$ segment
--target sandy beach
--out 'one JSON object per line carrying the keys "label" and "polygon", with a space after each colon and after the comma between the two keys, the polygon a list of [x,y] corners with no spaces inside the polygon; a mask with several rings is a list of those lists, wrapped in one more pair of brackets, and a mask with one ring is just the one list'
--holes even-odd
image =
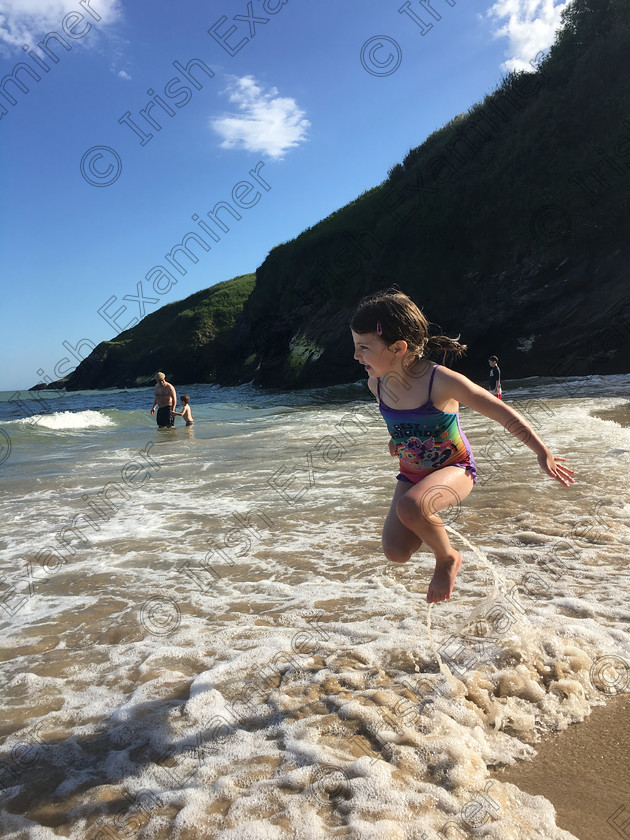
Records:
{"label": "sandy beach", "polygon": [[580,840],[616,840],[630,838],[630,770],[628,764],[630,749],[630,693],[610,697],[605,706],[596,708],[582,724],[569,726],[566,730],[549,736],[536,747],[537,755],[533,760],[500,770],[493,775],[499,780],[512,783],[532,795],[542,795],[552,802],[557,812],[557,825],[575,835]]}
{"label": "sandy beach", "polygon": [[[580,480],[570,489],[546,483],[526,446],[500,452],[488,419],[468,412],[464,427],[478,458],[483,482],[450,520],[465,560],[453,600],[427,613],[426,590],[433,566],[429,551],[420,551],[411,563],[388,567],[381,554],[380,535],[395,476],[382,423],[360,384],[324,392],[258,393],[247,387],[186,386],[195,414],[195,429],[158,430],[148,412],[154,393],[108,392],[105,410],[102,391],[69,395],[64,407],[37,422],[0,415],[13,446],[0,489],[7,525],[0,546],[0,571],[4,576],[3,673],[0,819],[6,840],[84,840],[135,835],[160,840],[330,840],[396,840],[477,835],[483,819],[493,836],[515,840],[630,840],[624,824],[630,812],[627,760],[630,716],[628,522],[624,496],[630,449],[630,429],[592,413],[612,410],[628,398],[629,377],[596,378],[579,398],[563,396],[565,385],[531,380],[510,391],[527,410],[544,398],[549,413],[537,414],[542,435],[580,466]],[[133,483],[127,481],[142,451],[152,456]],[[448,683],[439,672],[436,651],[458,680]],[[498,782],[485,800],[490,772]]]}

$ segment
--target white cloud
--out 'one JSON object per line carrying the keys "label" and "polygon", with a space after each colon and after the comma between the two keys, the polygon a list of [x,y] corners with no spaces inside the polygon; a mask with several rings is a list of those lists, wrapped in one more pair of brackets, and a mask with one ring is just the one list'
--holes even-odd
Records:
{"label": "white cloud", "polygon": [[252,76],[231,79],[225,92],[229,94],[229,101],[235,103],[241,114],[226,114],[210,120],[212,128],[222,137],[221,147],[229,149],[242,148],[252,152],[261,152],[272,158],[280,159],[286,151],[304,141],[310,122],[304,118],[305,112],[299,108],[293,98],[280,97],[275,86],[265,93]]}
{"label": "white cloud", "polygon": [[20,50],[24,44],[34,45],[43,36],[52,31],[57,31],[63,38],[62,22],[65,15],[72,11],[81,12],[86,21],[97,27],[113,23],[122,15],[120,0],[100,0],[88,4],[94,14],[100,17],[100,21],[90,15],[86,8],[80,6],[77,0],[0,0],[0,45],[5,53],[16,49]]}
{"label": "white cloud", "polygon": [[554,40],[555,34],[561,23],[560,19],[562,11],[569,4],[570,0],[513,0],[499,0],[488,10],[487,15],[495,20],[499,25],[493,34],[497,37],[508,37],[509,45],[505,55],[511,56],[501,65],[501,69],[506,71],[521,70],[531,71],[535,69],[531,62],[537,63],[536,56],[550,47]]}
{"label": "white cloud", "polygon": [[120,70],[117,74],[119,78],[121,78],[125,80],[131,80],[132,77],[125,71],[124,70]]}

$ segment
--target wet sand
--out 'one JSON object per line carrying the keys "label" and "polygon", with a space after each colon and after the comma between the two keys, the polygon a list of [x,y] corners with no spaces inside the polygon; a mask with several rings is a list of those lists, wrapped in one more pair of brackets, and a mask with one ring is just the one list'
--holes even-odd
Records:
{"label": "wet sand", "polygon": [[536,746],[537,754],[534,760],[498,770],[494,775],[498,780],[510,782],[532,795],[544,795],[557,810],[557,825],[583,840],[630,840],[630,694],[625,693],[608,699],[606,706],[596,708],[583,723],[571,726],[563,732],[553,734]]}

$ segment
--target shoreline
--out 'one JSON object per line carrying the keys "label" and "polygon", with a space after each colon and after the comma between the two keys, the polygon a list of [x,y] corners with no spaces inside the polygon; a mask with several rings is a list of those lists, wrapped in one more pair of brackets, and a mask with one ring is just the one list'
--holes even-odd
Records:
{"label": "shoreline", "polygon": [[491,776],[499,781],[515,784],[522,790],[533,795],[542,795],[552,803],[557,813],[556,825],[571,833],[579,840],[617,840],[630,837],[630,770],[628,766],[630,751],[630,693],[609,697],[605,706],[596,707],[581,724],[571,725],[564,731],[552,733],[535,746],[537,753],[533,759],[493,771]]}

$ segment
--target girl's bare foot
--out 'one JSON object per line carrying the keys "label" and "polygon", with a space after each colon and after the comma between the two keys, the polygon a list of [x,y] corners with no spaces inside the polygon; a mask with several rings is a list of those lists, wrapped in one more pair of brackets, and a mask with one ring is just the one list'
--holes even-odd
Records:
{"label": "girl's bare foot", "polygon": [[427,602],[433,603],[449,599],[453,590],[456,577],[462,563],[462,559],[460,553],[453,550],[453,555],[444,560],[436,561],[436,565],[434,573],[427,592]]}

